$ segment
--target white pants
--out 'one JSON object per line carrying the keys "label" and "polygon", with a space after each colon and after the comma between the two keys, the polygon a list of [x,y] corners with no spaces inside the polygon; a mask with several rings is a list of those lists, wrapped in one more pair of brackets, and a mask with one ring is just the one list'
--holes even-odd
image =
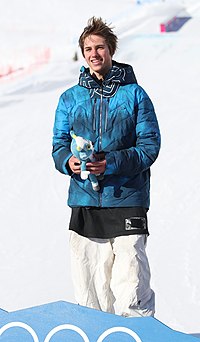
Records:
{"label": "white pants", "polygon": [[145,250],[146,240],[146,235],[136,235],[122,236],[110,239],[85,238],[71,230],[70,239],[71,261],[72,277],[75,290],[75,297],[78,303],[81,305],[100,310],[125,316],[130,316],[134,317],[143,316],[153,316],[155,308],[154,292],[150,289],[150,272],[149,265]]}

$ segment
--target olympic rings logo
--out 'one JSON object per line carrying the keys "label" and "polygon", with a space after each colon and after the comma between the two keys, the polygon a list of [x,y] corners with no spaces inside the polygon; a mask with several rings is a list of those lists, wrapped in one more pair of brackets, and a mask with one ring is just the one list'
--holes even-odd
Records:
{"label": "olympic rings logo", "polygon": [[[71,330],[77,332],[82,338],[84,342],[90,342],[88,337],[82,329],[74,325],[70,324],[64,324],[58,326],[54,328],[49,332],[45,338],[44,342],[49,342],[54,335],[58,332],[62,330]],[[103,332],[98,338],[96,342],[103,342],[107,336],[108,336],[117,332],[122,332],[127,334],[133,338],[135,342],[142,342],[142,341],[136,333],[130,329],[125,327],[112,327]],[[25,329],[32,337],[34,342],[39,342],[38,336],[35,332],[29,325],[22,322],[13,322],[6,324],[0,328],[0,337],[6,331],[11,328],[15,327],[19,327]]]}

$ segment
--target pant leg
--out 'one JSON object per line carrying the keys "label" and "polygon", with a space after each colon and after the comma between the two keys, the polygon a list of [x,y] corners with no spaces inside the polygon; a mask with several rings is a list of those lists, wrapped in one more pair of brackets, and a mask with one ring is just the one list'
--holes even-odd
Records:
{"label": "pant leg", "polygon": [[83,237],[72,231],[70,235],[70,243],[71,265],[72,278],[74,286],[76,300],[81,305],[100,310],[113,313],[114,311],[114,303],[115,299],[110,287],[110,281],[114,257],[111,244],[109,239],[91,239]]}
{"label": "pant leg", "polygon": [[145,235],[132,235],[128,236],[115,237],[113,244],[113,251],[115,255],[115,258],[113,266],[111,286],[114,295],[116,299],[116,313],[126,316],[131,316],[135,317],[140,316],[153,316],[155,309],[155,297],[154,293],[150,287],[150,269],[145,249],[146,237]]}

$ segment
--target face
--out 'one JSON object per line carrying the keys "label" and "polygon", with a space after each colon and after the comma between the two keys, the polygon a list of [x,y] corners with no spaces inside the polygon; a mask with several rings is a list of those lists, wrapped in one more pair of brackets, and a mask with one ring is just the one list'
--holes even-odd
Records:
{"label": "face", "polygon": [[109,50],[108,46],[103,37],[95,35],[90,35],[85,39],[84,44],[84,57],[89,67],[90,71],[91,74],[95,74],[98,79],[102,79],[111,67],[112,65],[112,57]]}

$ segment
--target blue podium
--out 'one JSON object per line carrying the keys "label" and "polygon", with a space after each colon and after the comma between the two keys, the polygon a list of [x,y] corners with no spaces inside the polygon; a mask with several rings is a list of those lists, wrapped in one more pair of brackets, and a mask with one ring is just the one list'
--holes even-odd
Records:
{"label": "blue podium", "polygon": [[151,317],[127,318],[102,312],[74,304],[62,301],[59,301],[22,310],[11,312],[0,310],[0,341],[7,342],[83,342],[162,342],[199,342],[198,338],[182,333],[173,330],[166,326],[156,319]]}

